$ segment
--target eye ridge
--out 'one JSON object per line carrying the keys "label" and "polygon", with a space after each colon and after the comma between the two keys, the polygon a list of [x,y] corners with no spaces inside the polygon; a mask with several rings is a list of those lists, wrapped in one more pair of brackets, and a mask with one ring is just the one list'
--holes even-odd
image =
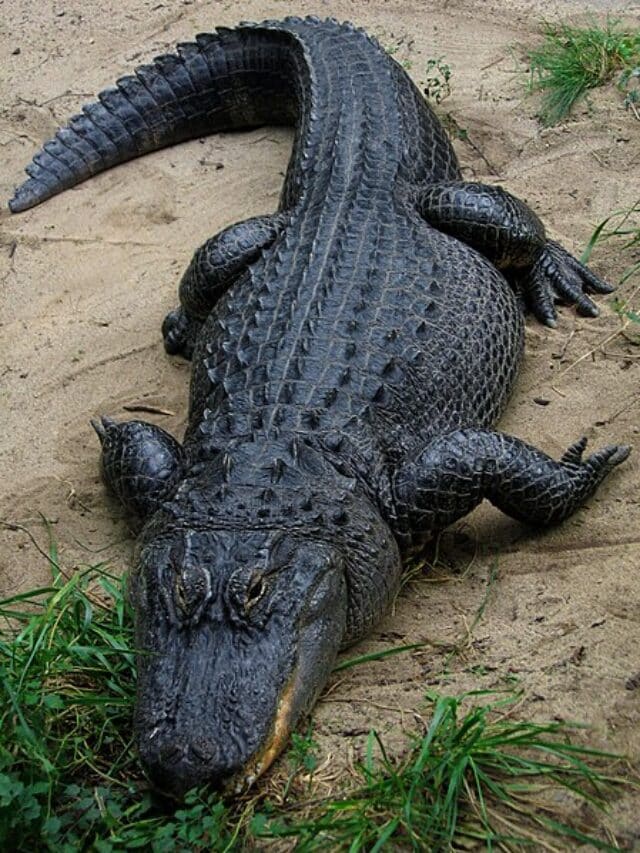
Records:
{"label": "eye ridge", "polygon": [[176,576],[174,586],[175,600],[178,608],[185,617],[194,617],[201,614],[211,597],[211,587],[205,572],[196,576],[188,577],[181,570]]}

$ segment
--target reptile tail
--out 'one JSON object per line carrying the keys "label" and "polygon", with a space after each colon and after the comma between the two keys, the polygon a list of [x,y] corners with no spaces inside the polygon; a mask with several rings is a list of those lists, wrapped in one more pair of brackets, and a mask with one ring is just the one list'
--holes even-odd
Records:
{"label": "reptile tail", "polygon": [[176,53],[159,57],[117,81],[116,86],[100,93],[96,102],[87,105],[48,141],[26,169],[29,178],[17,189],[8,205],[15,213],[30,208],[102,171],[136,157],[178,142],[219,131],[253,127],[265,124],[293,124],[298,112],[295,92],[302,89],[294,84],[304,68],[298,43],[288,31],[252,25],[233,30],[220,29],[214,34],[199,34],[194,42],[178,45]]}

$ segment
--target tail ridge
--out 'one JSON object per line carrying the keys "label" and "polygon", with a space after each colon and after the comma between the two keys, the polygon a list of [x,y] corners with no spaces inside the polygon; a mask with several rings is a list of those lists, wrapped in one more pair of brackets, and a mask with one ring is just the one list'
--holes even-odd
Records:
{"label": "tail ridge", "polygon": [[234,29],[219,28],[215,33],[197,35],[194,42],[178,44],[176,53],[162,55],[137,68],[134,73],[119,78],[114,86],[101,92],[95,101],[85,106],[42,147],[25,170],[29,177],[18,187],[8,205],[12,213],[26,210],[102,171],[139,156],[179,142],[218,131],[254,127],[266,123],[290,123],[295,120],[296,106],[291,102],[295,89],[291,64],[293,38],[291,32],[255,25]]}

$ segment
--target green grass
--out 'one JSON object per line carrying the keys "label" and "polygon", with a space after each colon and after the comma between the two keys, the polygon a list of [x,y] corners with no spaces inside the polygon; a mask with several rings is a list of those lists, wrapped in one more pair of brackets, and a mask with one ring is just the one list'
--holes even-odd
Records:
{"label": "green grass", "polygon": [[[294,838],[298,849],[380,850],[384,847],[443,850],[466,839],[513,848],[525,840],[559,836],[577,843],[584,839],[607,850],[602,825],[606,799],[621,781],[616,775],[619,758],[572,744],[573,729],[560,723],[530,723],[510,719],[513,698],[482,694],[460,697],[428,696],[426,729],[411,734],[403,756],[390,757],[377,733],[370,733],[357,778],[320,801],[313,783],[321,760],[311,732],[293,736],[288,756],[270,781],[230,805],[205,790],[192,791],[181,808],[171,813],[151,795],[135,756],[131,738],[135,672],[131,627],[121,581],[99,566],[78,571],[67,579],[60,570],[54,545],[48,552],[53,574],[52,585],[0,601],[0,614],[6,623],[0,638],[0,848],[15,850],[181,850],[236,850]],[[562,791],[585,806],[566,818],[555,791]],[[387,656],[393,649],[350,660],[349,666]]]}
{"label": "green grass", "polygon": [[[620,250],[624,252],[630,251],[636,254],[640,248],[640,198],[631,207],[615,211],[600,222],[595,228],[581,257],[583,263],[588,263],[594,248],[600,243],[607,241],[617,241]],[[618,284],[623,284],[640,272],[640,259],[632,263],[625,271]]]}
{"label": "green grass", "polygon": [[431,58],[427,61],[425,69],[426,73],[425,86],[423,91],[426,97],[438,105],[451,94],[451,67],[445,62],[443,57],[438,58]]}
{"label": "green grass", "polygon": [[[588,262],[595,247],[603,242],[613,241],[619,251],[627,253],[636,258],[640,249],[640,199],[629,208],[615,211],[600,222],[594,230],[581,257],[583,264]],[[621,289],[627,282],[631,282],[632,291],[624,296],[618,295],[613,297],[611,304],[621,321],[620,332],[633,344],[640,344],[640,306],[640,284],[633,281],[640,273],[640,260],[633,260],[620,277],[618,285]]]}
{"label": "green grass", "polygon": [[[379,736],[374,731],[368,736],[365,759],[358,769],[358,784],[342,797],[292,805],[271,816],[264,811],[253,821],[253,831],[265,838],[294,837],[302,850],[378,851],[390,843],[391,849],[448,850],[475,842],[508,849],[529,844],[543,846],[555,837],[574,844],[587,843],[598,849],[619,849],[593,833],[593,811],[605,811],[607,793],[626,780],[594,769],[593,761],[616,761],[616,756],[572,744],[567,738],[568,727],[559,722],[540,724],[509,719],[508,711],[515,698],[481,692],[460,697],[430,696],[430,721],[425,733],[411,736],[409,749],[400,760],[389,757]],[[590,815],[582,820],[564,820],[559,814],[558,791],[563,791],[567,800],[591,805]],[[468,703],[481,698],[484,704]],[[306,813],[297,819],[296,812]]]}
{"label": "green grass", "polygon": [[540,117],[544,124],[552,126],[567,116],[576,102],[582,98],[588,91],[609,81],[617,74],[621,74],[620,85],[627,86],[634,73],[634,68],[640,65],[640,29],[632,30],[622,28],[617,22],[608,20],[603,27],[595,23],[585,27],[573,26],[565,23],[545,25],[543,45],[529,52],[532,89],[542,91],[543,95]]}

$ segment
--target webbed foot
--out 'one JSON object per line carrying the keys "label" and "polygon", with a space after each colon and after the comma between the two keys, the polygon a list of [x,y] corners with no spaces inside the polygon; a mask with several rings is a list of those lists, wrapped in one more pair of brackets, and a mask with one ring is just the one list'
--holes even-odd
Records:
{"label": "webbed foot", "polygon": [[524,203],[500,187],[462,181],[446,181],[426,184],[417,189],[416,202],[420,214],[436,228],[454,236],[481,252],[511,280],[521,288],[527,305],[539,321],[551,327],[556,325],[555,301],[575,305],[579,314],[591,317],[598,316],[598,309],[587,293],[608,294],[614,289],[576,259],[557,242],[547,239],[544,227],[534,212]]}

